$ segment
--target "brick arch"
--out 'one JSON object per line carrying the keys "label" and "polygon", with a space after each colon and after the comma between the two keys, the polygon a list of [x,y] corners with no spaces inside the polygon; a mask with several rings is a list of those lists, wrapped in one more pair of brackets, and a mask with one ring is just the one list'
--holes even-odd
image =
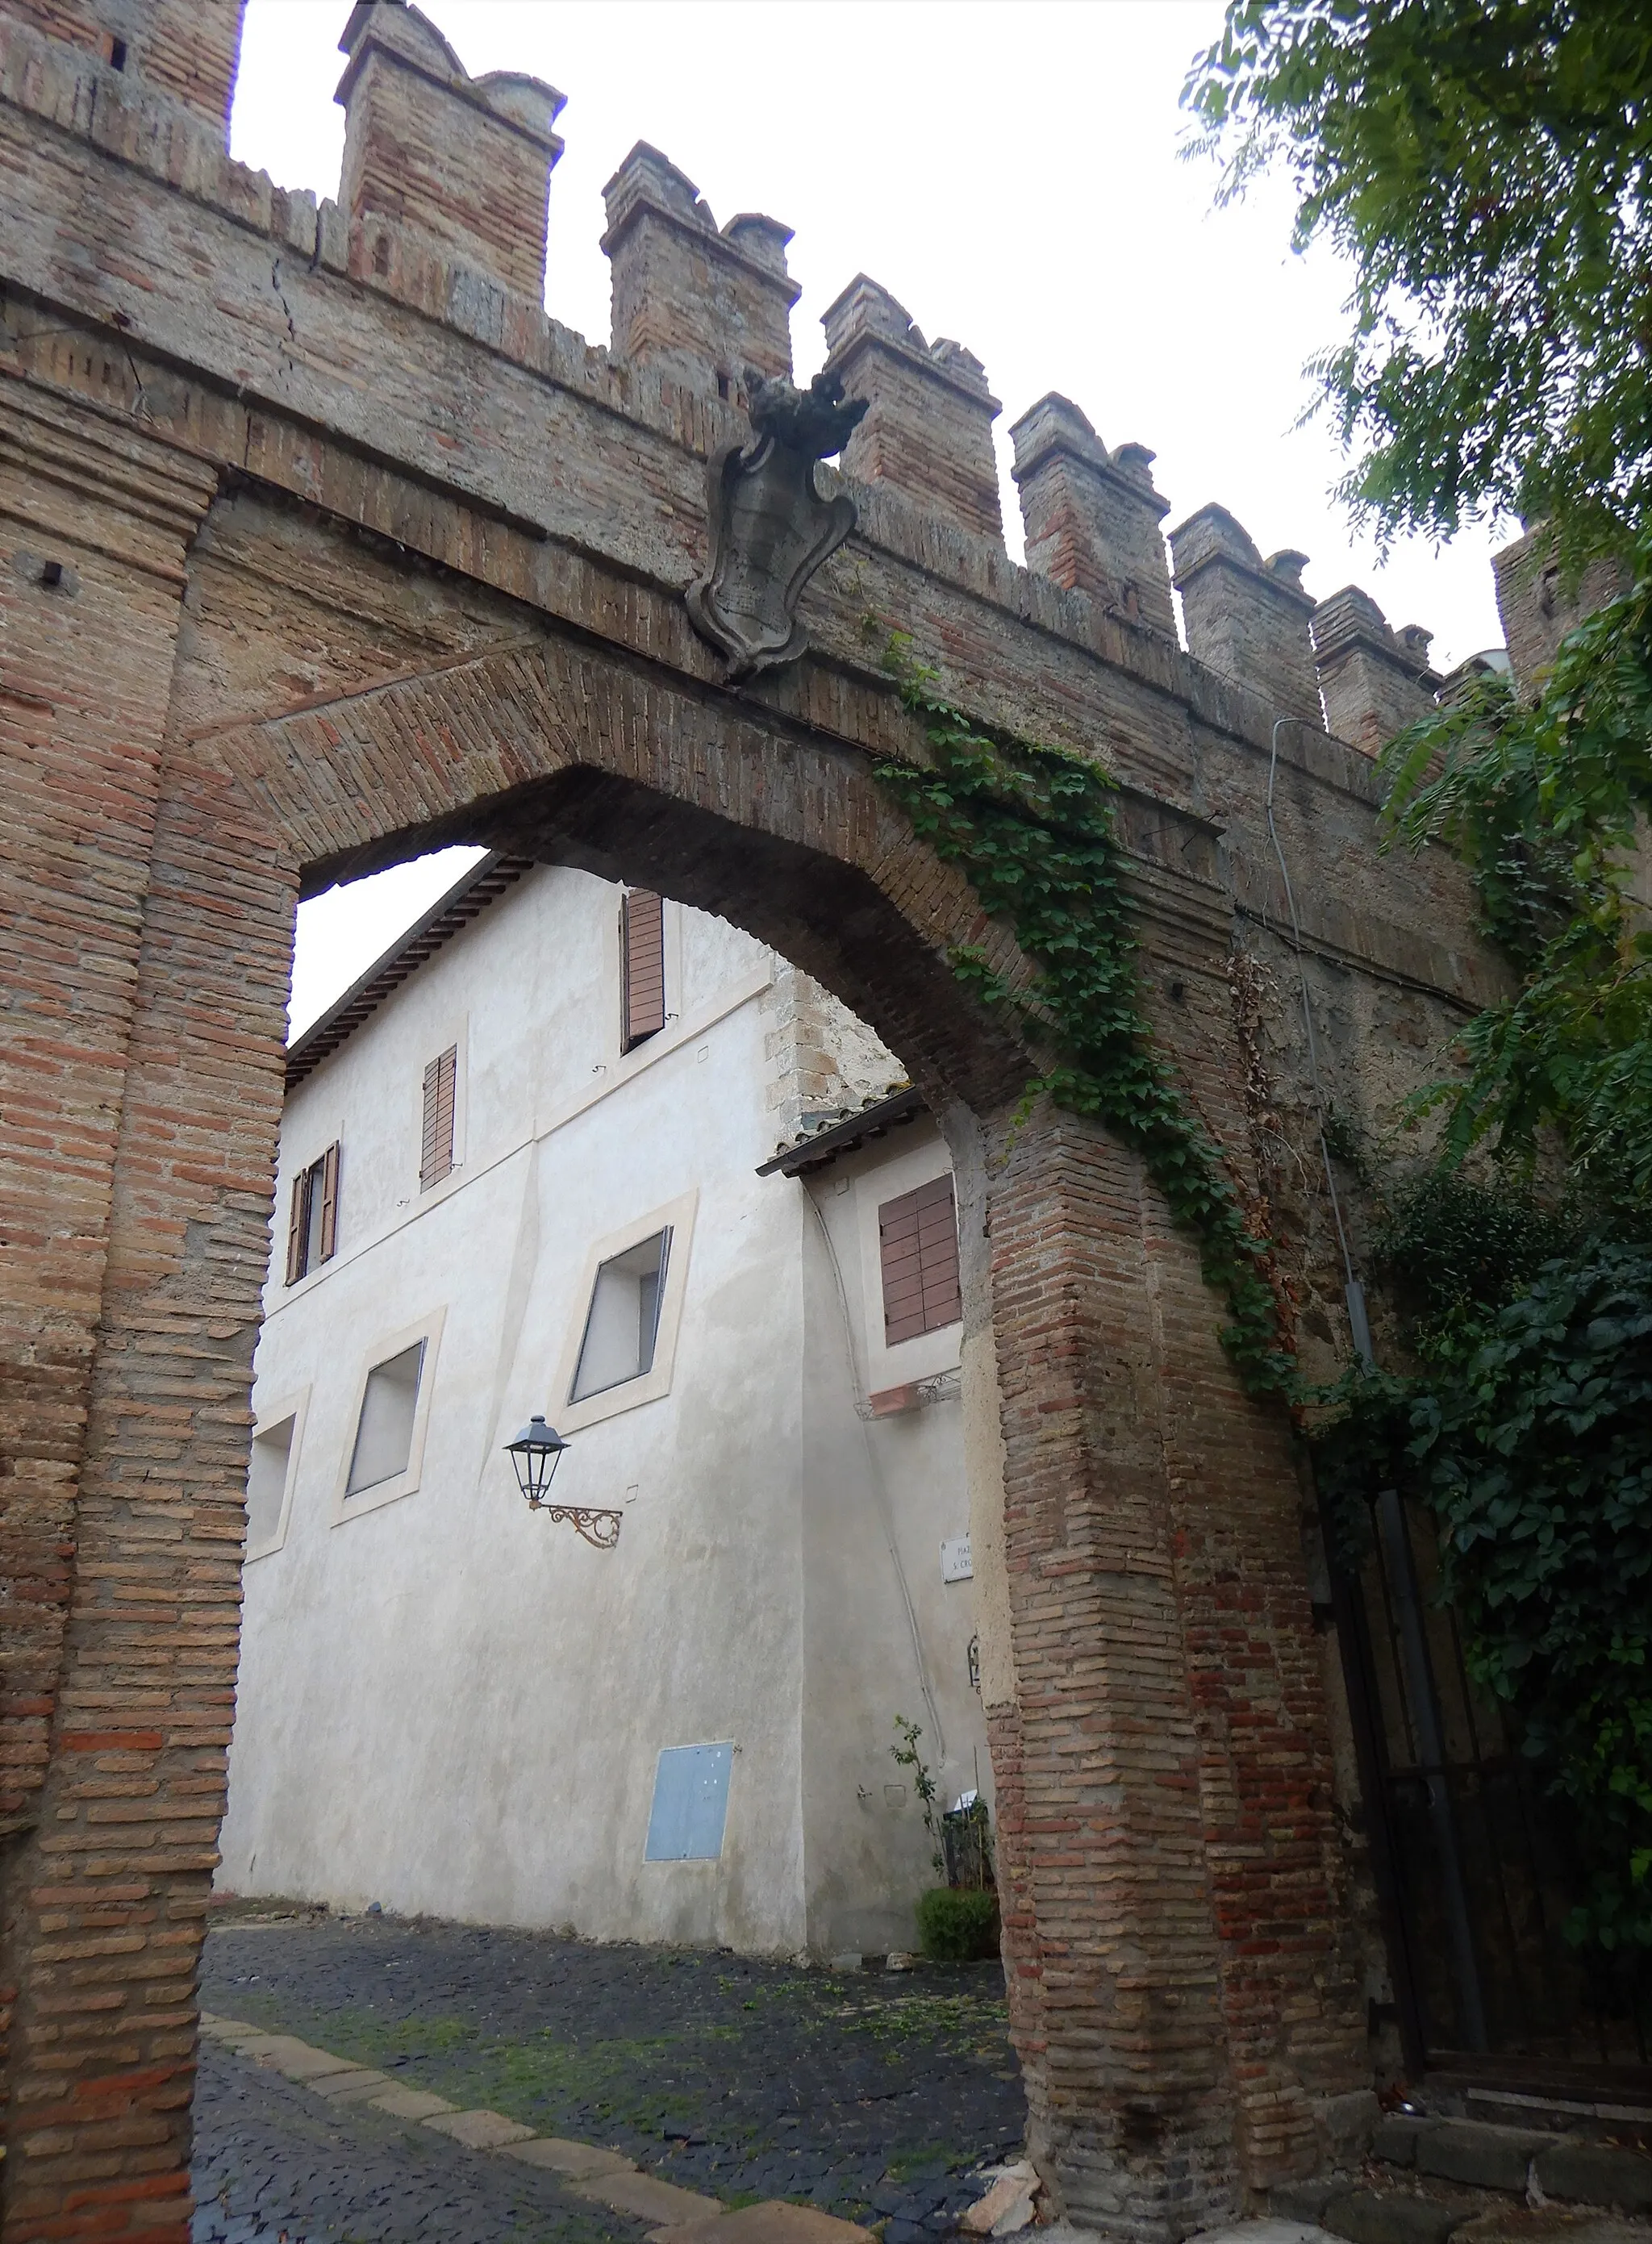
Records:
{"label": "brick arch", "polygon": [[[51,1877],[32,1841],[18,2012],[18,2077],[41,2144],[66,2131],[92,2159],[150,2131],[155,2192],[183,2187],[193,2032],[188,2010],[132,2028],[120,2064],[63,2085],[46,2051],[59,1964],[47,1923],[95,1914],[101,1898],[67,1739],[91,1731],[88,1709],[144,1702],[146,1722],[119,1728],[125,1768],[167,1837],[132,1889],[116,1942],[191,1964],[209,1887],[233,1698],[248,1385],[266,1260],[294,907],[299,892],[452,840],[479,840],[648,881],[735,919],[816,974],[878,1029],[935,1098],[958,1159],[966,1303],[965,1408],[1013,2029],[1028,2091],[1033,2149],[1054,2196],[1076,2219],[1123,2235],[1185,2234],[1325,2156],[1327,2101],[1361,2087],[1358,1993],[1343,1944],[1324,1713],[1297,1540],[1297,1494],[1283,1426],[1242,1397],[1215,1341],[1216,1308],[1138,1163],[1088,1124],[1048,1111],[1014,1125],[1026,1056],[965,996],[944,963],[948,943],[977,939],[1012,974],[1019,955],[877,789],[867,754],[911,739],[892,693],[818,681],[815,722],[547,633],[290,713],[170,744],[162,756],[80,1499],[79,1575],[42,1825],[58,1852]],[[125,2000],[118,1946],[99,1970]]]}
{"label": "brick arch", "polygon": [[[965,991],[944,962],[951,945],[977,943],[1012,982],[1028,971],[1008,931],[987,920],[961,873],[935,858],[877,787],[863,749],[729,696],[699,693],[589,649],[542,638],[222,736],[212,745],[230,783],[247,808],[270,823],[272,848],[295,868],[304,893],[453,842],[479,842],[640,882],[733,920],[810,972],[870,1022],[935,1094],[991,1111],[1019,1097],[1033,1064],[1011,1031]],[[893,711],[884,712],[896,737],[906,730]]]}
{"label": "brick arch", "polygon": [[[1012,1127],[1026,1062],[944,970],[947,943],[981,937],[1014,972],[1014,947],[877,792],[865,749],[898,742],[906,721],[885,690],[814,723],[546,634],[169,749],[161,772],[81,1499],[81,1585],[68,1639],[61,1735],[83,1707],[120,1700],[135,1659],[163,1675],[164,1727],[130,1733],[136,1766],[177,1839],[140,1935],[191,1953],[210,1878],[231,1704],[248,1383],[267,1239],[294,905],[300,890],[455,839],[479,839],[648,880],[748,925],[864,1012],[934,1094],[958,1157],[967,1315],[965,1395],[1012,2018],[1045,2181],[1074,2217],[1123,2236],[1188,2234],[1326,2153],[1326,2102],[1361,2087],[1359,1996],[1342,1944],[1324,1720],[1297,1544],[1297,1495],[1283,1426],[1243,1398],[1216,1344],[1216,1307],[1136,1161],[1083,1121],[1046,1111]],[[55,2112],[91,2141],[149,2124],[182,2155],[192,2041],[183,2018],[125,2072],[78,2085]],[[51,1990],[51,1940],[37,1931],[19,2008],[25,2043]],[[61,1752],[46,1813],[81,1814]],[[164,1584],[149,1610],[125,1605],[134,1570]]]}

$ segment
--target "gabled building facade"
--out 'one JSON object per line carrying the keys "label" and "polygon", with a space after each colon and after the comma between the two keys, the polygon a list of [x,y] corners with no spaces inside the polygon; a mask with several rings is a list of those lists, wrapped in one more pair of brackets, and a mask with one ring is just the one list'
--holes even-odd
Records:
{"label": "gabled building facade", "polygon": [[[972,1649],[974,1625],[958,1396],[960,1288],[951,1164],[935,1125],[870,1031],[770,950],[711,916],[593,876],[488,857],[292,1048],[278,1179],[278,1220],[256,1369],[244,1636],[220,1884],[232,1889],[631,1937],[823,1955],[912,1947],[912,1900],[933,1876],[918,1799],[890,1754],[897,1715],[914,1720],[946,1801],[991,1784]],[[551,1495],[558,1504],[617,1514],[618,1542],[603,1549],[525,1504],[504,1445],[538,1412],[568,1439]]]}

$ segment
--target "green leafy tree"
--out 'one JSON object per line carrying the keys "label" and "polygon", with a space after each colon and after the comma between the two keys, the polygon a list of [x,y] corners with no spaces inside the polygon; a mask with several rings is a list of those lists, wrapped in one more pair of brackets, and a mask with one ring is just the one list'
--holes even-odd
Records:
{"label": "green leafy tree", "polygon": [[[1621,560],[1627,589],[1570,636],[1538,681],[1486,680],[1409,730],[1385,754],[1389,837],[1453,848],[1473,875],[1484,929],[1516,970],[1514,993],[1477,1016],[1458,1042],[1455,1072],[1412,1103],[1443,1124],[1437,1166],[1400,1204],[1392,1269],[1406,1274],[1412,1374],[1350,1372],[1316,1441],[1317,1477],[1345,1549],[1357,1544],[1373,1495],[1401,1486],[1430,1506],[1441,1530],[1443,1588],[1458,1609],[1470,1664],[1565,1807],[1588,1871],[1567,1932],[1600,1950],[1652,1955],[1652,922],[1643,900],[1652,767],[1652,13],[1641,0],[1232,0],[1221,39],[1193,67],[1185,98],[1231,198],[1263,169],[1283,169],[1297,188],[1296,244],[1328,240],[1351,264],[1350,332],[1315,367],[1351,462],[1341,494],[1376,533],[1450,535],[1479,513],[1542,520],[1573,578],[1598,554]],[[1490,1157],[1489,1181],[1469,1180],[1468,1156]]]}
{"label": "green leafy tree", "polygon": [[1412,1206],[1401,1228],[1436,1267],[1424,1272],[1429,1299],[1418,1327],[1421,1376],[1350,1375],[1341,1411],[1317,1440],[1317,1470],[1345,1561],[1361,1548],[1371,1502],[1383,1488],[1403,1488],[1430,1506],[1441,1529],[1442,1592],[1457,1608],[1473,1676],[1504,1707],[1524,1753],[1564,1810],[1584,1874],[1566,1930],[1574,1943],[1617,1953],[1652,1951],[1652,1252],[1639,1244],[1586,1241],[1530,1274],[1526,1249],[1554,1231],[1552,1222],[1480,1188],[1451,1187],[1459,1204],[1445,1211],[1447,1237],[1463,1220],[1492,1215],[1491,1236],[1504,1246],[1506,1299],[1481,1256],[1490,1293],[1468,1300],[1457,1266],[1438,1256],[1439,1207]]}
{"label": "green leafy tree", "polygon": [[1639,540],[1633,586],[1568,638],[1535,702],[1524,701],[1504,679],[1493,678],[1399,738],[1385,754],[1389,827],[1415,848],[1433,839],[1452,846],[1473,873],[1485,929],[1521,971],[1516,994],[1476,1016],[1460,1039],[1466,1071],[1423,1092],[1412,1111],[1444,1110],[1444,1158],[1454,1166],[1478,1146],[1530,1170],[1547,1130],[1559,1133],[1578,1186],[1612,1220],[1652,1225],[1652,916],[1644,900],[1647,819],[1652,812],[1652,534]]}
{"label": "green leafy tree", "polygon": [[1232,0],[1221,38],[1193,67],[1183,98],[1199,124],[1195,145],[1225,159],[1222,196],[1231,199],[1262,169],[1285,172],[1297,188],[1296,246],[1328,240],[1351,265],[1351,333],[1317,363],[1324,395],[1355,456],[1343,493],[1380,535],[1416,531],[1447,537],[1483,510],[1554,521],[1572,558],[1621,545],[1648,517],[1652,476],[1652,10],[1632,0]]}

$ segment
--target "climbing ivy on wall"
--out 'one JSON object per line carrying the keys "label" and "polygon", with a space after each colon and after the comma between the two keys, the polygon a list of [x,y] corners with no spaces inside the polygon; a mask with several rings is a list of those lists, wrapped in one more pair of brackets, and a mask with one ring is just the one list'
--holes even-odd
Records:
{"label": "climbing ivy on wall", "polygon": [[1090,759],[980,726],[939,695],[935,673],[914,661],[905,636],[893,635],[884,657],[905,705],[922,722],[929,752],[927,763],[885,760],[875,767],[877,780],[939,857],[959,865],[987,913],[1008,923],[1036,974],[1029,989],[1013,992],[976,945],[953,949],[952,969],[988,1004],[1011,1010],[1049,1064],[1028,1086],[1026,1104],[1045,1094],[1067,1111],[1097,1120],[1140,1156],[1178,1224],[1197,1241],[1204,1278],[1228,1304],[1222,1340],[1249,1393],[1297,1397],[1296,1362],[1283,1340],[1276,1301],[1265,1272],[1270,1247],[1249,1230],[1216,1145],[1185,1103],[1170,1067],[1155,1048],[1142,1003],[1109,774]]}
{"label": "climbing ivy on wall", "polygon": [[1407,1375],[1349,1374],[1315,1439],[1317,1477],[1333,1529],[1353,1558],[1372,1497],[1385,1487],[1404,1489],[1432,1513],[1440,1537],[1443,1595],[1456,1607],[1471,1673],[1500,1702],[1520,1749],[1562,1810],[1584,1876],[1566,1930],[1577,1945],[1636,1963],[1652,1984],[1652,916],[1635,889],[1652,804],[1652,531],[1635,544],[1632,585],[1570,635],[1533,695],[1493,679],[1413,727],[1385,752],[1389,831],[1417,848],[1430,840],[1452,848],[1474,880],[1484,929],[1516,970],[1514,993],[1471,1020],[1452,1053],[1457,1071],[1409,1102],[1409,1119],[1441,1124],[1435,1164],[1395,1197],[1385,1277],[1413,1365]]}

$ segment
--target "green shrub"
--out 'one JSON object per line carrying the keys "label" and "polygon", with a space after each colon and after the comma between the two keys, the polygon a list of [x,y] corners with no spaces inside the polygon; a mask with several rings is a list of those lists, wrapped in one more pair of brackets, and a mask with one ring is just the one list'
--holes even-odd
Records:
{"label": "green shrub", "polygon": [[930,1960],[948,1962],[977,1960],[994,1957],[999,1951],[999,1921],[997,1897],[994,1891],[941,1887],[924,1891],[915,1907],[922,1951]]}

